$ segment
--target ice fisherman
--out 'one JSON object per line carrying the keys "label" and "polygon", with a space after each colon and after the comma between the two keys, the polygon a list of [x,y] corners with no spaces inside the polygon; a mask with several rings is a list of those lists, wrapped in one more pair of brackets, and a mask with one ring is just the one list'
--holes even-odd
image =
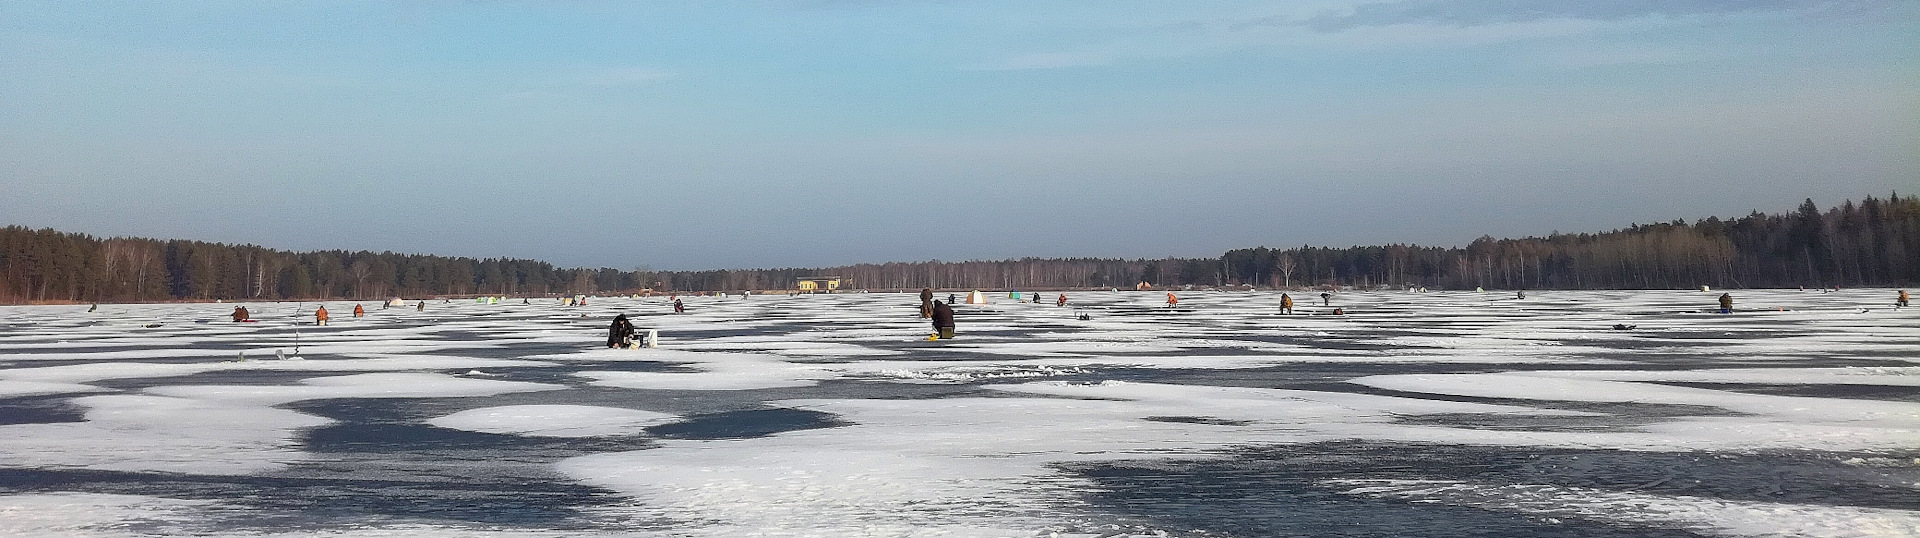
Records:
{"label": "ice fisherman", "polygon": [[1171,292],[1167,292],[1167,298],[1166,303],[1169,307],[1177,305],[1178,301],[1177,297]]}
{"label": "ice fisherman", "polygon": [[1903,289],[1898,291],[1896,306],[1903,307],[1909,306],[1909,292]]}
{"label": "ice fisherman", "polygon": [[250,312],[243,306],[236,306],[234,310],[231,314],[232,321],[237,322],[242,322],[250,320]]}
{"label": "ice fisherman", "polygon": [[674,312],[679,313],[684,313],[685,309],[684,305],[682,301],[678,299],[674,299],[672,304],[674,309]]}
{"label": "ice fisherman", "polygon": [[1289,294],[1283,293],[1279,303],[1283,314],[1289,315],[1293,314],[1294,303]]}
{"label": "ice fisherman", "polygon": [[1524,290],[1516,290],[1516,299],[1525,299],[1526,297]]}
{"label": "ice fisherman", "polygon": [[322,304],[315,312],[316,325],[321,326],[327,325],[329,318],[329,313]]}
{"label": "ice fisherman", "polygon": [[636,327],[632,324],[625,314],[617,314],[610,325],[607,346],[611,348],[624,348],[635,338],[637,331]]}
{"label": "ice fisherman", "polygon": [[1036,291],[1032,293],[1032,304],[1041,304],[1042,299],[1041,298],[1041,294]]}
{"label": "ice fisherman", "polygon": [[1319,295],[1323,300],[1323,306],[1330,306],[1330,300],[1331,294],[1327,292],[1323,292]]}
{"label": "ice fisherman", "polygon": [[933,301],[931,319],[935,332],[935,336],[940,339],[949,339],[954,338],[955,325],[953,309],[947,304],[939,301]]}
{"label": "ice fisherman", "polygon": [[1718,298],[1719,306],[1719,313],[1724,314],[1730,314],[1732,310],[1733,299],[1729,293],[1724,293]]}
{"label": "ice fisherman", "polygon": [[362,305],[356,304],[353,311],[353,317],[362,317],[365,315],[365,311]]}
{"label": "ice fisherman", "polygon": [[424,311],[425,304],[424,300],[418,302],[416,306],[417,311]]}
{"label": "ice fisherman", "polygon": [[924,288],[920,293],[920,314],[923,319],[930,318],[932,313],[933,291],[929,288]]}
{"label": "ice fisherman", "polygon": [[1063,307],[1068,303],[1068,297],[1064,293],[1060,293],[1058,297],[1056,302],[1056,306]]}

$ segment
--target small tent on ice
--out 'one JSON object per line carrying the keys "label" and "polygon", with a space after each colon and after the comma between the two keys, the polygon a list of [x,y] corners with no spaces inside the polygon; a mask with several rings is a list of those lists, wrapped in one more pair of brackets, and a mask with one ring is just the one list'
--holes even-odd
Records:
{"label": "small tent on ice", "polygon": [[966,304],[987,304],[987,302],[985,294],[978,290],[972,290],[965,299]]}

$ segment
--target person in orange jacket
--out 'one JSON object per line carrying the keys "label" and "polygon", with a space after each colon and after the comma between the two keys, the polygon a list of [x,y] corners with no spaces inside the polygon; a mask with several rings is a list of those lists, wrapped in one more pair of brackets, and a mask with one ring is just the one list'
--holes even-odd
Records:
{"label": "person in orange jacket", "polygon": [[353,317],[362,317],[365,315],[365,311],[362,305],[356,304],[353,311]]}
{"label": "person in orange jacket", "polygon": [[321,306],[315,311],[316,325],[326,326],[330,316],[324,306]]}
{"label": "person in orange jacket", "polygon": [[1173,306],[1177,305],[1178,301],[1177,297],[1171,292],[1167,292],[1167,306]]}
{"label": "person in orange jacket", "polygon": [[1283,293],[1280,304],[1283,314],[1289,315],[1293,314],[1294,303],[1290,295]]}

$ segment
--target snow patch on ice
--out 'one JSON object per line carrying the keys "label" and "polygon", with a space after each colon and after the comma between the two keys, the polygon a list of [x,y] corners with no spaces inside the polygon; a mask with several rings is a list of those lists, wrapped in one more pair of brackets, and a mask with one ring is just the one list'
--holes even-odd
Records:
{"label": "snow patch on ice", "polygon": [[586,437],[632,435],[640,433],[647,427],[678,420],[677,415],[629,409],[578,405],[516,405],[473,409],[431,419],[427,423],[439,427],[479,432],[549,437]]}
{"label": "snow patch on ice", "polygon": [[776,356],[750,353],[683,352],[656,352],[639,354],[657,360],[682,364],[698,371],[692,372],[581,371],[574,375],[595,379],[594,385],[623,388],[677,390],[743,390],[784,387],[812,386],[822,380],[840,376],[825,366],[800,364],[779,360]]}

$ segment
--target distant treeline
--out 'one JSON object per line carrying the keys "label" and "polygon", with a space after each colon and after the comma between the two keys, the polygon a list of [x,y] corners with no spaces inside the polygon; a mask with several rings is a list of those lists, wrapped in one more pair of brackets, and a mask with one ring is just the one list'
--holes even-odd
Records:
{"label": "distant treeline", "polygon": [[1728,220],[1711,217],[1690,223],[1681,220],[1630,227],[1605,233],[1559,234],[1519,239],[1479,238],[1464,248],[1440,248],[1399,245],[1343,248],[1243,249],[1229,251],[1222,257],[1224,281],[1283,285],[1334,283],[1363,286],[1423,286],[1444,288],[1637,289],[1712,287],[1758,288],[1763,287],[1896,286],[1920,283],[1920,197],[1895,195],[1885,200],[1869,197],[1857,205],[1850,200],[1823,213],[1810,199],[1785,216],[1756,213]]}
{"label": "distant treeline", "polygon": [[61,301],[155,301],[170,300],[411,297],[445,295],[533,295],[634,292],[644,288],[679,291],[775,290],[792,288],[801,276],[840,276],[853,288],[892,289],[944,288],[1129,288],[1142,281],[1157,286],[1317,286],[1576,289],[1913,285],[1920,280],[1920,197],[1894,195],[1886,200],[1871,198],[1822,211],[1808,199],[1793,213],[1638,225],[1610,232],[1507,239],[1483,237],[1462,248],[1406,245],[1235,249],[1219,257],[1140,260],[1085,258],[867,264],[825,268],[682,271],[557,268],[543,261],[341,251],[287,252],[258,246],[136,238],[107,238],[16,226],[0,229],[0,302]]}

